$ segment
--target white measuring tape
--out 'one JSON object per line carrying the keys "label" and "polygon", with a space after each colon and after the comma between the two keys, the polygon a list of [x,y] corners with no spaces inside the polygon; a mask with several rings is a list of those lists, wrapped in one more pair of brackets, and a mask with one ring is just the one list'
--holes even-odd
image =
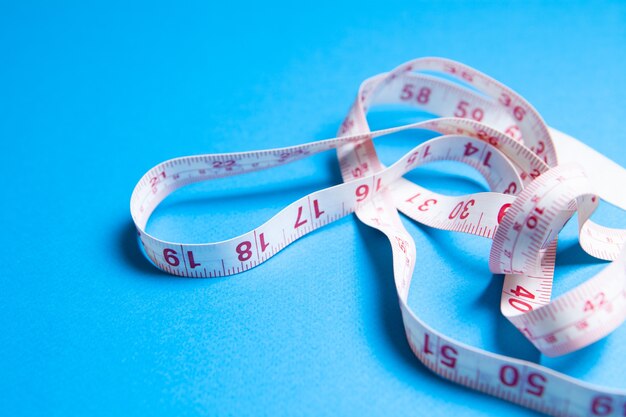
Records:
{"label": "white measuring tape", "polygon": [[[463,64],[440,58],[421,58],[364,81],[337,138],[284,148],[240,153],[203,155],[170,159],[149,170],[136,185],[131,198],[131,213],[145,252],[157,267],[174,275],[190,277],[222,277],[243,272],[266,261],[295,240],[354,211],[361,221],[387,235],[392,247],[394,276],[407,338],[413,352],[432,372],[458,383],[538,411],[561,416],[626,416],[626,392],[585,383],[534,363],[503,356],[462,344],[427,326],[406,303],[416,260],[415,243],[401,223],[398,211],[422,224],[442,229],[468,233],[494,239],[488,261],[491,272],[505,274],[500,311],[546,356],[562,355],[588,345],[607,335],[626,320],[626,231],[601,226],[588,219],[602,199],[626,211],[626,192],[610,184],[626,184],[626,170],[578,141],[548,127],[533,107],[515,92],[491,78]],[[336,149],[344,183],[309,194],[286,207],[267,222],[252,231],[226,241],[201,244],[165,242],[144,231],[150,215],[164,198],[186,184],[273,168],[331,149]],[[551,296],[558,232],[577,211],[580,246],[593,257],[613,261],[593,278],[553,300]],[[405,173],[425,163],[442,160],[458,161],[473,167],[483,175],[492,191],[453,197],[435,193],[403,178]],[[371,139],[409,129],[428,129],[442,135],[420,144],[388,168],[380,164]],[[367,109],[376,104],[406,104],[443,118],[371,132],[366,119]],[[473,86],[475,90],[429,74],[446,74]]]}

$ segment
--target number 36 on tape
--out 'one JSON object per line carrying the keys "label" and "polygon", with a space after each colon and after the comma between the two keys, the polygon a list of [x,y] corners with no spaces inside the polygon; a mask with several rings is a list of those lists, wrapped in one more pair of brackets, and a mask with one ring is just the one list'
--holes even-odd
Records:
{"label": "number 36 on tape", "polygon": [[[575,139],[548,127],[534,108],[517,93],[475,69],[447,59],[422,57],[364,81],[335,138],[284,148],[238,153],[191,156],[167,160],[148,171],[136,186],[131,197],[131,211],[144,251],[158,268],[175,275],[189,277],[222,277],[238,273],[259,265],[302,236],[351,213],[388,237],[393,252],[393,271],[408,342],[418,359],[434,373],[463,385],[545,413],[560,416],[626,416],[626,391],[588,384],[531,362],[519,360],[465,345],[426,325],[406,303],[416,260],[415,242],[400,222],[399,212],[418,222],[436,228],[478,235],[493,240],[488,259],[490,271],[504,275],[500,310],[521,333],[545,355],[556,356],[575,351],[609,334],[626,319],[626,231],[596,224],[589,218],[602,199],[626,211],[626,192],[612,184],[626,184],[626,170]],[[222,242],[195,244],[162,241],[144,230],[151,213],[167,195],[187,184],[276,167],[332,149],[336,151],[344,183],[311,193],[287,206],[267,222],[242,235]],[[601,272],[559,297],[551,298],[558,230],[577,212],[580,245],[590,256],[611,261]],[[458,161],[474,168],[486,179],[491,191],[462,196],[441,195],[402,178],[404,174],[421,165],[440,160]],[[371,139],[409,129],[428,129],[441,135],[420,144],[390,166],[382,166]],[[368,108],[381,104],[403,104],[441,117],[427,121],[371,132],[366,119]],[[574,164],[581,154],[587,157]]]}

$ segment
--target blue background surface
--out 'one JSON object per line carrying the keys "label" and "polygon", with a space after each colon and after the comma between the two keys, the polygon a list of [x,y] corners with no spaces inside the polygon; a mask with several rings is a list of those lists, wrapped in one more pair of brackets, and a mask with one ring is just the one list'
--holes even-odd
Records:
{"label": "blue background surface", "polygon": [[[432,375],[414,358],[405,340],[391,273],[391,251],[383,236],[349,216],[301,240],[259,268],[225,279],[179,279],[159,272],[139,253],[129,212],[129,197],[137,179],[154,164],[175,156],[280,147],[333,136],[363,79],[415,57],[437,55],[465,62],[513,87],[535,105],[549,124],[579,138],[624,166],[626,8],[623,2],[546,3],[380,2],[318,2],[252,5],[235,2],[62,2],[58,4],[2,1],[0,9],[0,172],[2,180],[0,271],[0,414],[5,416],[218,415],[530,415],[529,410],[459,387]],[[496,352],[536,361],[585,380],[624,389],[626,328],[583,350],[558,359],[542,358],[499,314],[500,277],[488,273],[488,240],[429,229],[405,221],[420,250],[410,303],[427,322],[462,341]],[[256,226],[301,195],[342,181],[333,152],[276,170],[192,186],[170,197],[155,213],[148,230],[163,238],[197,242],[229,238]],[[579,249],[573,227],[562,232],[555,291],[561,293],[603,267]],[[410,173],[410,178],[442,192],[466,193],[483,190],[483,183],[470,171],[433,166]],[[376,141],[383,162],[389,163],[428,135],[400,135]],[[415,114],[378,110],[369,117],[374,128],[409,122]],[[606,225],[626,227],[623,213],[606,206],[596,217]]]}

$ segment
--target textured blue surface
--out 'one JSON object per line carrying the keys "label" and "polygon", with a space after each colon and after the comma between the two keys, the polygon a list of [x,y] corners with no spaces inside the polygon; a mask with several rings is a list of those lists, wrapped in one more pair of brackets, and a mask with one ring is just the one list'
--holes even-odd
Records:
{"label": "textured blue surface", "polygon": [[[624,147],[626,35],[626,9],[623,2],[549,3],[375,2],[260,5],[193,3],[64,2],[58,5],[3,1],[0,7],[0,167],[2,182],[0,272],[0,414],[6,416],[235,415],[530,415],[523,408],[453,385],[431,374],[413,357],[405,340],[391,274],[391,253],[385,238],[349,216],[297,242],[262,266],[239,276],[214,280],[178,279],[156,271],[139,253],[129,213],[129,196],[136,181],[151,165],[174,156],[279,147],[333,136],[363,79],[415,57],[434,55],[460,60],[502,80],[530,100],[550,124],[577,137],[626,166]],[[624,388],[626,327],[597,344],[559,359],[542,358],[499,314],[500,276],[491,276],[487,267],[489,241],[425,228],[405,221],[420,250],[410,303],[428,323],[464,341],[490,350],[540,362],[592,382]],[[162,237],[197,242],[231,237],[261,223],[297,197],[341,181],[334,154],[330,153],[277,170],[189,187],[168,199],[157,211],[148,229]],[[573,228],[568,226],[560,245],[556,292],[560,293],[602,267],[578,248]],[[411,178],[443,192],[482,191],[480,180],[440,174],[447,167],[435,166],[411,173]],[[399,135],[377,141],[383,162],[391,162],[421,136]],[[411,120],[412,113],[376,111],[370,118],[374,128]],[[626,226],[623,213],[608,207],[597,216],[605,225]]]}

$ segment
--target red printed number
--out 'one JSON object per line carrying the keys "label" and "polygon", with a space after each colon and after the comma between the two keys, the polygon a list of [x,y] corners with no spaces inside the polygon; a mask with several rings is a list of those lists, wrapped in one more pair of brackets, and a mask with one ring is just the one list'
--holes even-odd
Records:
{"label": "red printed number", "polygon": [[519,285],[514,289],[510,289],[511,293],[518,297],[526,297],[532,299],[536,298],[535,297],[531,292],[527,290],[523,287]]}
{"label": "red printed number", "polygon": [[505,215],[507,210],[511,207],[511,203],[507,203],[503,204],[499,211],[497,218],[497,221],[499,225]]}
{"label": "red printed number", "polygon": [[[426,199],[422,204],[418,206],[418,210],[421,211],[428,211],[431,205],[436,205],[438,200],[434,199]],[[413,204],[415,199],[421,195],[421,193],[417,193],[417,194],[413,196],[406,200],[406,202],[411,203]]]}
{"label": "red printed number", "polygon": [[[522,121],[526,113],[526,110],[520,106],[515,106],[513,109],[513,115],[518,121]],[[512,101],[511,97],[507,94],[506,93],[502,93],[499,100],[501,104],[502,104],[507,107],[511,106]]]}
{"label": "red printed number", "polygon": [[261,246],[261,251],[264,252],[269,245],[269,243],[266,243],[264,235],[264,233],[260,233],[259,236],[259,242]]}
{"label": "red printed number", "polygon": [[[296,221],[294,225],[294,229],[296,229],[301,226],[302,226],[308,222],[308,220],[306,219],[302,219],[303,211],[303,207],[299,205],[298,209]],[[319,205],[319,201],[317,199],[313,200],[313,207],[314,211],[315,219],[317,219],[326,211],[320,209]]]}
{"label": "red printed number", "polygon": [[236,160],[227,160],[225,161],[217,160],[212,163],[214,169],[224,168],[228,170],[230,170],[232,166],[236,164]]}
{"label": "red printed number", "polygon": [[449,215],[449,219],[453,219],[458,216],[461,219],[466,219],[469,215],[469,207],[474,206],[475,200],[471,199],[466,202],[461,201],[455,206]]}
{"label": "red printed number", "polygon": [[150,178],[150,185],[153,187],[155,187],[159,181],[160,180],[159,176],[163,177],[161,178],[166,178],[166,174],[165,171],[163,171],[158,175]]}
{"label": "red printed number", "polygon": [[236,248],[236,253],[237,251],[239,261],[243,262],[248,260],[252,257],[252,253],[251,249],[252,245],[250,241],[242,241]]}
{"label": "red printed number", "polygon": [[[249,241],[243,241],[238,244],[236,248],[236,252],[238,256],[238,260],[242,262],[248,261],[252,256],[252,243]],[[259,242],[261,246],[261,251],[264,252],[270,244],[265,241],[264,233],[259,233]]]}
{"label": "red printed number", "polygon": [[171,249],[164,249],[163,251],[163,255],[166,262],[170,265],[176,267],[180,264],[180,261],[177,256],[176,257],[177,253],[175,250]]}
{"label": "red printed number", "polygon": [[[545,386],[547,379],[543,374],[532,372],[527,375],[527,382],[525,392],[541,398],[545,390]],[[508,387],[515,387],[518,385],[520,378],[520,373],[518,369],[511,365],[503,365],[500,370],[499,377],[502,384]]]}
{"label": "red printed number", "polygon": [[[419,154],[419,151],[415,151],[417,152],[414,152],[408,157],[407,162],[407,167],[408,167],[415,163]],[[430,151],[430,147],[429,145],[425,147],[425,148],[422,155],[422,159],[425,159],[426,157],[431,155]]]}
{"label": "red printed number", "polygon": [[429,210],[431,204],[433,205],[437,204],[437,200],[435,199],[427,199],[429,200],[425,200],[425,202],[419,206],[418,205],[418,210],[423,211],[428,211],[428,208]]}
{"label": "red printed number", "polygon": [[525,312],[531,311],[533,309],[531,305],[528,303],[524,301],[517,299],[513,298],[509,298],[509,304],[514,308],[520,311]]}
{"label": "red printed number", "polygon": [[431,92],[431,89],[427,87],[422,87],[415,95],[415,86],[412,84],[405,84],[400,95],[400,99],[406,101],[411,100],[414,96],[417,102],[421,104],[427,104],[429,100]]}
{"label": "red printed number", "polygon": [[461,100],[458,104],[454,116],[461,118],[470,117],[475,120],[481,122],[484,116],[484,111],[481,107],[476,107],[472,109],[469,107],[470,103],[464,100]]}
{"label": "red printed number", "polygon": [[451,73],[459,76],[465,80],[471,83],[473,82],[473,75],[469,73],[464,70],[457,69],[456,67],[450,65],[446,65],[446,66],[445,70]]}
{"label": "red printed number", "polygon": [[[163,256],[165,261],[170,265],[176,267],[180,265],[180,260],[177,255],[179,254],[176,251],[172,249],[167,248],[163,250]],[[189,261],[189,267],[193,269],[202,264],[195,262],[194,256],[192,251],[187,251],[187,257]]]}
{"label": "red printed number", "polygon": [[533,145],[530,149],[536,153],[538,155],[544,152],[545,150],[545,143],[542,141],[538,141],[538,144],[536,149]]}
{"label": "red printed number", "polygon": [[605,297],[605,293],[603,292],[599,292],[591,299],[585,301],[584,307],[583,311],[587,312],[588,311],[592,311],[603,306],[606,302]]}
{"label": "red printed number", "polygon": [[[516,309],[523,312],[531,311],[533,309],[530,304],[522,300],[511,298],[509,298],[509,304]],[[512,289],[509,291],[517,297],[525,297],[530,299],[534,299],[535,295],[523,287],[519,285],[514,289]]]}
{"label": "red printed number", "polygon": [[517,187],[515,182],[511,182],[503,193],[506,194],[514,195],[516,193],[517,189]]}
{"label": "red printed number", "polygon": [[358,202],[364,201],[367,197],[369,193],[369,189],[368,185],[364,184],[361,185],[357,187],[355,192],[357,199]]}
{"label": "red printed number", "polygon": [[[467,142],[464,146],[464,156],[470,156],[477,153],[479,150],[479,148],[473,145],[472,142]],[[490,161],[491,155],[492,157],[492,153],[491,151],[487,151],[482,162],[484,166],[491,168]]]}
{"label": "red printed number", "polygon": [[[453,369],[455,368],[457,360],[458,352],[454,347],[447,345],[443,344],[439,349],[440,355],[440,360],[441,364],[450,368]],[[424,341],[423,352],[426,354],[432,354],[433,352],[430,348],[431,343],[429,334],[425,332]]]}
{"label": "red printed number", "polygon": [[613,410],[612,398],[608,396],[596,396],[593,400],[591,406],[591,411],[593,415],[598,416],[607,416],[611,414]]}

